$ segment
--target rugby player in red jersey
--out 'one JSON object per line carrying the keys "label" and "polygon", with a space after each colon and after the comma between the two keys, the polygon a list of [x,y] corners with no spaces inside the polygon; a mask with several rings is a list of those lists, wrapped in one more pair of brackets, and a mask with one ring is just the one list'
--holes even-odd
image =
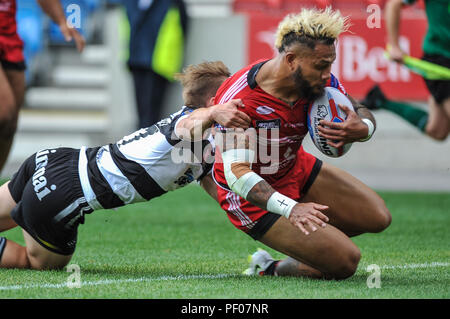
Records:
{"label": "rugby player in red jersey", "polygon": [[[285,275],[332,279],[344,279],[354,274],[360,259],[360,250],[349,237],[368,232],[380,232],[390,225],[391,216],[383,200],[373,190],[346,172],[321,161],[302,149],[302,140],[307,133],[306,116],[306,105],[324,93],[324,86],[333,86],[345,92],[336,77],[331,74],[331,66],[336,57],[335,43],[338,35],[348,29],[348,21],[338,12],[328,8],[324,10],[304,9],[297,15],[289,15],[279,24],[275,46],[280,53],[274,58],[266,61],[259,61],[237,72],[221,86],[216,94],[216,103],[224,103],[231,99],[241,99],[244,105],[242,109],[252,120],[252,130],[241,132],[217,126],[222,133],[216,133],[216,160],[213,173],[217,186],[218,201],[234,226],[268,246],[287,255],[287,259],[279,261],[273,260],[267,252],[261,250],[253,254],[248,274]],[[349,96],[356,112],[344,107],[348,119],[344,123],[321,122],[320,133],[333,146],[338,147],[346,143],[369,140],[375,128],[375,120],[369,111]],[[258,145],[257,151],[250,146]]]}
{"label": "rugby player in red jersey", "polygon": [[[1,171],[7,159],[10,150],[17,125],[19,110],[23,102],[25,90],[25,62],[23,52],[23,43],[17,33],[16,18],[16,4],[15,0],[0,0],[0,171]],[[74,40],[79,51],[83,50],[85,43],[83,38],[75,28],[71,28],[67,25],[65,15],[59,0],[40,0],[38,2],[43,10],[59,27],[66,40],[69,41]]]}

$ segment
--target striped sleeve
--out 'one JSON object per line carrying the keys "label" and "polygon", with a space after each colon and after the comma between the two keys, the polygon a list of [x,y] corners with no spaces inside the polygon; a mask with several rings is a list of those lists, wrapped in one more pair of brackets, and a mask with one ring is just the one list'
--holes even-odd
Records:
{"label": "striped sleeve", "polygon": [[180,121],[185,118],[191,113],[194,111],[194,108],[192,108],[185,106],[180,112],[177,116],[174,117],[173,132],[174,137],[179,140],[182,140],[177,133],[177,126]]}

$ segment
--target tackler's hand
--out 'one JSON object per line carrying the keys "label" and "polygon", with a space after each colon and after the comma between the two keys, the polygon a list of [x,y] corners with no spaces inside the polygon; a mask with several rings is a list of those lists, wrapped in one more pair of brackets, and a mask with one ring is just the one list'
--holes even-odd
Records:
{"label": "tackler's hand", "polygon": [[219,104],[214,106],[213,118],[215,122],[219,124],[224,127],[231,128],[239,128],[246,129],[251,125],[251,120],[249,116],[245,113],[239,110],[239,108],[243,108],[244,105],[241,99],[234,99],[229,101],[224,104]]}

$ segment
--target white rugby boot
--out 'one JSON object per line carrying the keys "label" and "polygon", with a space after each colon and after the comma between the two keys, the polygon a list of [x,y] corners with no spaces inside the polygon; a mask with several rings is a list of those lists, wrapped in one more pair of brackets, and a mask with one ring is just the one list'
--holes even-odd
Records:
{"label": "white rugby boot", "polygon": [[274,260],[270,254],[266,251],[260,248],[258,248],[256,252],[251,255],[248,256],[249,268],[248,268],[242,273],[245,275],[251,276],[258,275],[263,275],[265,270],[274,262]]}

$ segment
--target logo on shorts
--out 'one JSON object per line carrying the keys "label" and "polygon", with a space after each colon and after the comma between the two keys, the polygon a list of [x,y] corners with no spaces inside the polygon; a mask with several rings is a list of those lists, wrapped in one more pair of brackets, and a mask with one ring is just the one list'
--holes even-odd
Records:
{"label": "logo on shorts", "polygon": [[37,196],[40,201],[52,191],[56,189],[56,185],[50,185],[48,189],[47,184],[47,180],[44,175],[46,171],[46,167],[48,163],[48,158],[47,154],[56,152],[56,150],[44,150],[36,153],[36,166],[35,171],[32,177],[32,183]]}

